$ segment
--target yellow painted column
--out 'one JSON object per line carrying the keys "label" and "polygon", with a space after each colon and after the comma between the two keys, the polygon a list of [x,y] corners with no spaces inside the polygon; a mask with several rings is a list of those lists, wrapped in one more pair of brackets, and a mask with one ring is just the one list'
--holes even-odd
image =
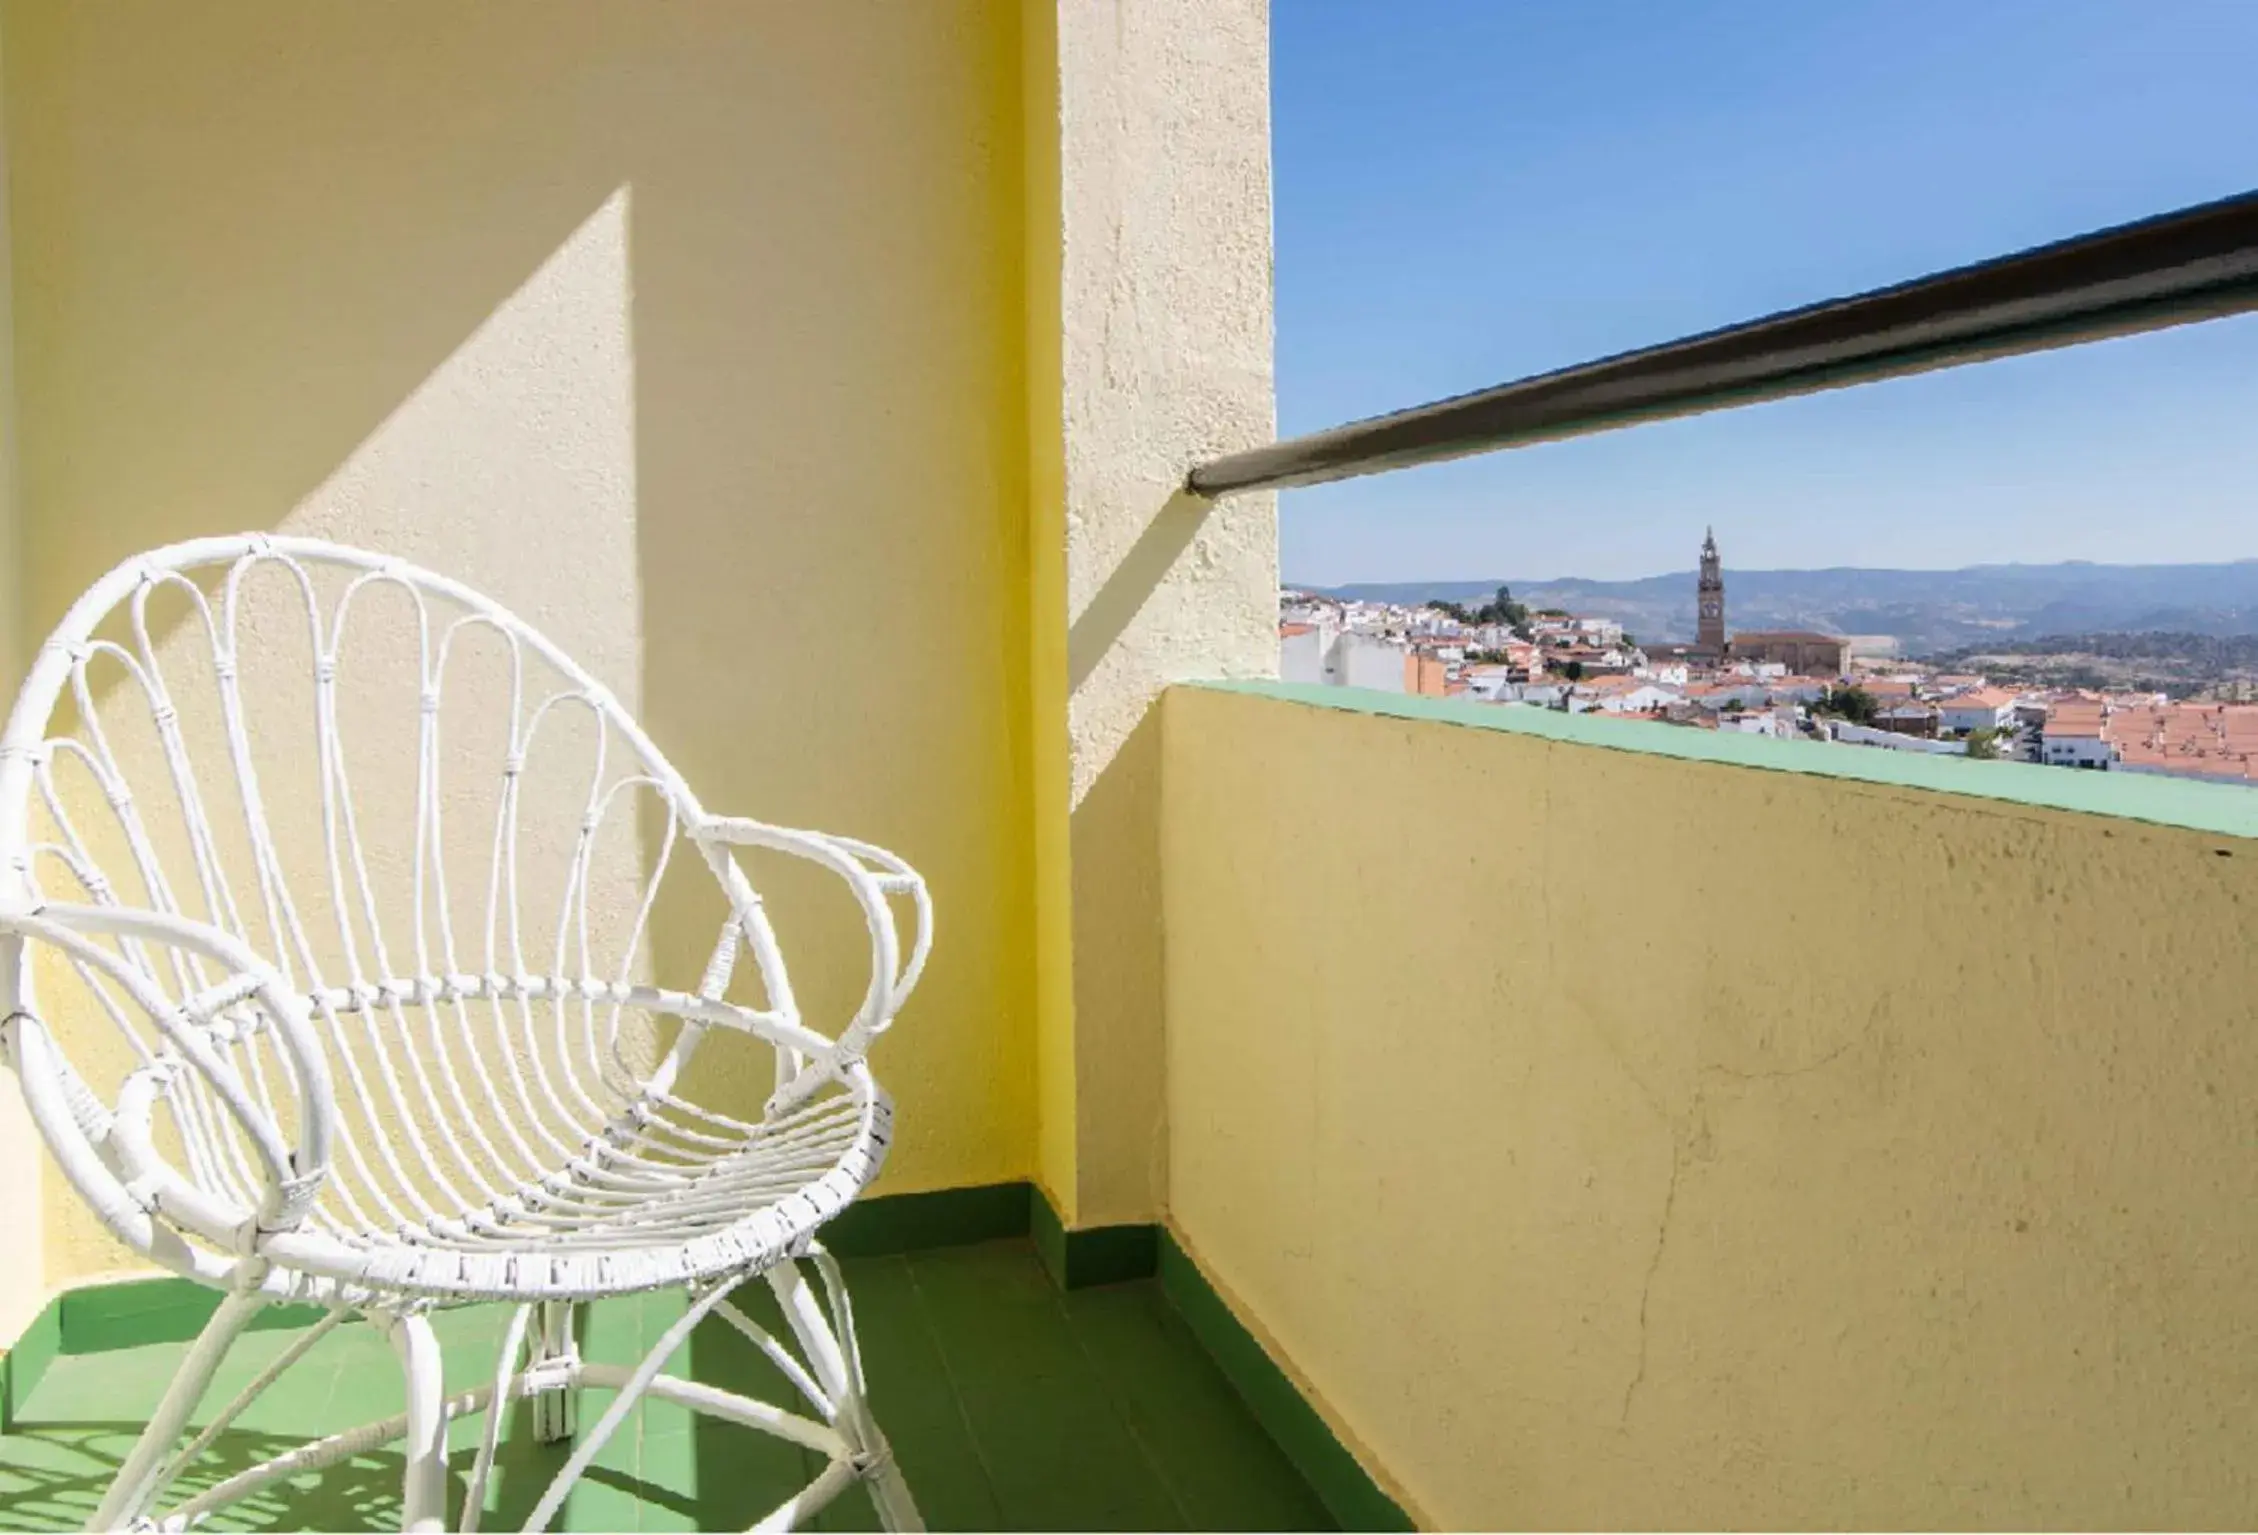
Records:
{"label": "yellow painted column", "polygon": [[1070,749],[1066,720],[1069,687],[1064,615],[1066,586],[1066,487],[1060,298],[1063,251],[1057,0],[1026,0],[1021,9],[1023,273],[1025,401],[1028,461],[1028,602],[1029,692],[1025,754],[1032,822],[1032,977],[1037,1115],[1034,1180],[1056,1210],[1071,1221],[1076,1206],[1077,1168],[1068,768]]}
{"label": "yellow painted column", "polygon": [[[1027,13],[1029,274],[1036,790],[1040,948],[1040,1180],[1070,1226],[1149,1221],[1158,1214],[1165,1170],[1156,698],[1172,680],[1270,675],[1275,669],[1276,538],[1273,498],[1254,495],[1208,505],[1180,489],[1192,463],[1274,436],[1269,155],[1268,15],[1265,0],[1032,0]],[[1055,125],[1055,158],[1037,125]]]}

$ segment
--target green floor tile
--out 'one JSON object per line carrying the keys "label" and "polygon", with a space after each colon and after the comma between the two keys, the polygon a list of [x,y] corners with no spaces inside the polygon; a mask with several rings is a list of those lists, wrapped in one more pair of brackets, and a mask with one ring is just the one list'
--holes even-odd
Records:
{"label": "green floor tile", "polygon": [[[539,1444],[532,1439],[529,1410],[521,1403],[515,1406],[505,1424],[504,1435],[496,1461],[480,1527],[495,1530],[519,1530],[570,1454],[571,1443]],[[469,1459],[461,1457],[454,1462],[458,1480],[468,1476]],[[464,1489],[458,1489],[456,1522],[459,1527],[459,1499]]]}
{"label": "green floor tile", "polygon": [[604,1468],[594,1468],[576,1484],[569,1496],[563,1528],[569,1531],[633,1531],[641,1528],[642,1495],[632,1478]]}
{"label": "green floor tile", "polygon": [[[971,1426],[925,1319],[908,1258],[897,1256],[844,1263],[863,1350],[872,1405],[926,1522],[935,1529],[983,1530],[1004,1528],[1004,1515]],[[846,1520],[868,1506],[866,1494],[851,1494],[826,1524],[828,1528],[848,1528]],[[874,1526],[874,1514],[856,1527]]]}
{"label": "green floor tile", "polygon": [[1072,1333],[1061,1299],[1024,1242],[911,1254],[910,1263],[918,1298],[996,1490],[1007,1527],[1025,1529],[1184,1529],[1189,1517],[1162,1484]]}
{"label": "green floor tile", "polygon": [[1212,1530],[1292,1530],[1332,1528],[1333,1521],[1320,1500],[1260,1426],[1155,1284],[1134,1284],[1071,1292],[1063,1297],[1075,1334],[1124,1412],[1143,1449],[1196,1528]]}
{"label": "green floor tile", "polygon": [[[689,1434],[694,1461],[700,1472],[696,1484],[698,1524],[703,1529],[742,1529],[752,1525],[809,1482],[820,1468],[816,1456],[796,1446],[718,1419],[698,1415]],[[722,1318],[709,1315],[691,1339],[690,1375],[703,1383],[757,1398],[804,1415],[812,1412],[790,1384],[748,1339]],[[757,1323],[789,1344],[789,1333],[764,1281],[738,1287],[731,1302]]]}
{"label": "green floor tile", "polygon": [[639,1448],[636,1476],[642,1491],[642,1505],[638,1528],[645,1531],[694,1531],[702,1528],[697,1489],[697,1449],[691,1420],[674,1427],[653,1423],[650,1416],[663,1407],[692,1420],[694,1415],[659,1402],[647,1405]]}
{"label": "green floor tile", "polygon": [[[1323,1527],[1325,1514],[1149,1282],[1060,1296],[1023,1240],[845,1261],[874,1406],[927,1521],[934,1529]],[[634,1412],[566,1504],[566,1529],[743,1529],[814,1477],[821,1458],[770,1437],[658,1402]],[[88,1519],[189,1346],[172,1339],[53,1359],[0,1444],[0,1532],[74,1527]],[[404,1391],[390,1341],[358,1319],[333,1329],[223,1436],[179,1484],[183,1497],[295,1444],[402,1410]],[[388,1449],[275,1486],[214,1516],[211,1530],[396,1529],[401,1457]],[[754,1346],[719,1318],[707,1318],[674,1361],[678,1372],[800,1412],[807,1405]],[[482,1527],[519,1528],[571,1448],[533,1443],[528,1408],[508,1407]],[[679,1295],[604,1302],[579,1314],[582,1352],[602,1362],[633,1364],[682,1310]],[[433,1314],[449,1392],[491,1381],[510,1308],[484,1305]],[[297,1336],[272,1329],[246,1335],[217,1374],[203,1413],[217,1410]],[[452,1424],[449,1525],[456,1524],[483,1418]],[[876,1508],[858,1485],[811,1523],[827,1532],[876,1528]],[[781,1338],[789,1335],[764,1283],[741,1288],[737,1303]],[[582,1431],[593,1426],[612,1394],[592,1391],[579,1406]]]}
{"label": "green floor tile", "polygon": [[24,1416],[28,1424],[117,1422],[144,1419],[160,1400],[167,1381],[180,1364],[183,1351],[176,1345],[160,1344],[141,1349],[124,1349],[97,1354],[61,1357],[53,1362],[31,1397]]}

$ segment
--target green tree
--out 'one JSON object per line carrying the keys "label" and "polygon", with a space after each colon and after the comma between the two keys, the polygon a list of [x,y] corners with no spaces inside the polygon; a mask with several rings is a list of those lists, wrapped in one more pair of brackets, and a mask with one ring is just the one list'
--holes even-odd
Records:
{"label": "green tree", "polygon": [[1580,681],[1584,674],[1584,664],[1579,660],[1572,659],[1567,662],[1563,670],[1563,675],[1571,682]]}
{"label": "green tree", "polygon": [[1500,585],[1493,600],[1473,612],[1472,617],[1475,622],[1503,625],[1517,630],[1527,623],[1529,612],[1526,606],[1513,600],[1508,587]]}
{"label": "green tree", "polygon": [[1879,712],[1879,705],[1873,695],[1855,684],[1846,684],[1829,690],[1817,707],[1818,712],[1844,718],[1856,724],[1871,726]]}
{"label": "green tree", "polygon": [[1966,738],[1966,754],[1969,758],[1979,760],[1992,760],[2000,756],[1996,729],[1980,727],[1969,732]]}

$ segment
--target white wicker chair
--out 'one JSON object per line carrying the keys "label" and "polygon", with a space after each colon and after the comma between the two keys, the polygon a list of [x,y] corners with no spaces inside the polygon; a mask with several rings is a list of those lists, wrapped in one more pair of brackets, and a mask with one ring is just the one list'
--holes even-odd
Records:
{"label": "white wicker chair", "polygon": [[[181,1528],[264,1485],[404,1440],[406,1528],[444,1526],[449,1419],[487,1412],[461,1512],[475,1529],[509,1400],[527,1400],[539,1439],[569,1438],[581,1389],[611,1391],[526,1524],[542,1528],[639,1398],[657,1397],[815,1450],[824,1469],[762,1525],[786,1529],[862,1478],[888,1528],[917,1528],[918,1512],[869,1411],[846,1290],[814,1234],[877,1174],[891,1113],[863,1058],[913,988],[930,947],[930,901],[907,864],[866,843],[709,814],[616,700],[533,628],[465,586],[394,560],[309,539],[258,535],[186,542],[128,562],[92,586],[38,653],[0,739],[0,1015],[29,1111],[65,1175],[108,1230],[138,1254],[226,1293],[94,1516],[93,1527]],[[181,1471],[328,1328],[357,1313],[387,1330],[407,1376],[407,1412],[311,1443],[160,1509]],[[772,925],[739,862],[741,848],[790,855],[843,880],[868,926],[872,974],[859,1006],[831,1038],[802,1024]],[[683,839],[718,883],[719,936],[695,995],[639,980],[661,878]],[[799,1413],[662,1371],[709,1312],[745,1334],[807,1401]],[[672,1287],[688,1306],[633,1369],[582,1360],[572,1340],[575,1303]],[[329,1310],[184,1447],[178,1442],[228,1347],[263,1306],[307,1302]],[[491,1383],[444,1395],[431,1308],[495,1299],[514,1303]],[[700,1108],[683,1076],[700,1044],[774,1052],[775,1091],[757,1120]],[[361,746],[395,751],[394,796],[413,816],[391,825],[348,777],[347,718]],[[624,821],[640,852],[606,940],[596,845]],[[380,619],[389,623],[397,709],[355,695],[357,658]],[[65,1015],[124,1034],[111,1085],[63,1048]],[[474,651],[492,684],[467,702],[491,723],[489,750],[441,728]],[[561,794],[527,787],[545,750],[569,734],[594,767]],[[756,1275],[772,1286],[798,1354],[727,1298]],[[267,715],[248,671],[291,673],[301,674]],[[723,998],[745,950],[762,1004]],[[305,748],[276,757],[278,721],[305,727]],[[915,910],[915,940],[901,949],[891,901]],[[41,1009],[34,974],[75,994]],[[532,909],[543,855],[556,905]],[[121,712],[148,736],[138,755],[122,741]],[[536,832],[533,812],[562,805],[563,825]],[[477,933],[458,943],[455,917],[468,903]]]}

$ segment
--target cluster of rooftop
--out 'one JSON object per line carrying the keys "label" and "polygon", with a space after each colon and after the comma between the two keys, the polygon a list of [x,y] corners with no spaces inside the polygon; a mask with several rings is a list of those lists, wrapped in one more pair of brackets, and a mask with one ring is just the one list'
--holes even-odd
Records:
{"label": "cluster of rooftop", "polygon": [[1279,670],[1282,681],[1624,716],[1687,726],[1944,755],[1998,756],[2057,766],[2142,772],[2244,783],[2258,782],[2258,705],[2174,702],[2158,694],[2107,695],[2081,690],[2005,687],[1980,674],[1943,672],[1919,661],[1867,653],[1850,637],[1811,631],[1746,631],[1724,637],[1722,575],[1713,533],[1703,542],[1696,597],[1700,628],[1695,643],[1642,644],[1614,618],[1525,609],[1502,588],[1496,601],[1471,614],[1457,604],[1360,601],[1292,587],[1280,592]]}
{"label": "cluster of rooftop", "polygon": [[2061,696],[2050,703],[2044,728],[2041,760],[2066,765],[2258,785],[2258,706],[2221,703],[2174,702],[2152,695],[2110,695],[2082,692]]}

